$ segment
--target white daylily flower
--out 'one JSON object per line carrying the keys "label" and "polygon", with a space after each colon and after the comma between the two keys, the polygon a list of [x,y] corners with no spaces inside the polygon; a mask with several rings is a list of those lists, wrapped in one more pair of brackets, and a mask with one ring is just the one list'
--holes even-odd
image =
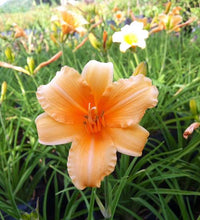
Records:
{"label": "white daylily flower", "polygon": [[143,29],[143,24],[144,23],[135,21],[130,24],[131,25],[125,25],[122,29],[121,27],[121,31],[117,32],[114,33],[112,37],[113,42],[116,42],[121,43],[120,46],[120,50],[121,52],[125,52],[128,48],[137,46],[142,48],[143,50],[146,46],[146,44],[145,39],[148,38],[148,31]]}

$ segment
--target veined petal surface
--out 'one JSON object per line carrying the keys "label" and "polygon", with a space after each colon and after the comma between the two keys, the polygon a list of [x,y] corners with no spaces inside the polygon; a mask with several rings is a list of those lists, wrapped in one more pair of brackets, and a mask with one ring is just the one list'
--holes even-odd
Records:
{"label": "veined petal surface", "polygon": [[111,138],[106,134],[102,132],[95,135],[90,135],[86,133],[81,136],[81,139],[73,142],[71,148],[69,152],[67,167],[68,167],[68,172],[71,178],[74,185],[79,189],[83,189],[86,187],[100,187],[101,180],[106,176],[110,174],[114,170],[116,163],[116,149],[112,142]]}
{"label": "veined petal surface", "polygon": [[38,130],[39,142],[46,145],[55,145],[68,143],[74,140],[76,136],[80,134],[84,128],[82,124],[77,125],[65,124],[61,123],[56,121],[46,113],[42,113],[35,119],[37,130]]}
{"label": "veined petal surface", "polygon": [[154,85],[153,87],[150,79],[141,74],[136,75],[138,76],[132,76],[128,79],[121,79],[116,82],[106,90],[99,104],[99,108],[101,112],[104,112],[104,115],[106,126],[111,127],[125,127],[133,125],[139,123],[145,112],[149,108],[154,107],[157,103],[158,90]]}
{"label": "veined petal surface", "polygon": [[147,141],[148,135],[149,137],[149,132],[145,129],[142,127],[138,125],[135,125],[130,127],[124,128],[107,128],[107,131],[108,133],[111,137],[113,142],[116,147],[118,152],[128,155],[133,156],[140,156],[142,155],[142,151]]}
{"label": "veined petal surface", "polygon": [[85,66],[82,72],[82,75],[89,85],[92,91],[96,104],[96,106],[98,102],[103,93],[106,89],[108,86],[112,84],[113,76],[113,65],[111,62],[107,63],[102,63],[94,60],[90,60]]}
{"label": "veined petal surface", "polygon": [[45,111],[52,117],[59,122],[68,123],[82,123],[84,115],[87,114],[88,102],[92,102],[91,91],[85,80],[83,78],[77,71],[72,68],[65,66],[58,72],[54,78],[49,84],[45,85],[39,87],[37,91],[37,97],[40,104]]}

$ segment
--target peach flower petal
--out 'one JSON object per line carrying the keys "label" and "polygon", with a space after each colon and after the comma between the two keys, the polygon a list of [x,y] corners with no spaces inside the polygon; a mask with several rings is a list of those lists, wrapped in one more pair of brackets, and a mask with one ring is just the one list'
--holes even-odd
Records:
{"label": "peach flower petal", "polygon": [[83,126],[84,125],[70,125],[61,123],[56,121],[45,113],[42,113],[37,117],[35,121],[36,125],[38,131],[39,141],[41,144],[50,145],[55,145],[68,143],[74,140],[75,137],[84,129]]}
{"label": "peach flower petal", "polygon": [[72,68],[65,66],[61,71],[57,73],[53,80],[48,84],[39,87],[37,91],[37,97],[40,104],[45,111],[52,117],[59,122],[68,123],[82,123],[84,119],[83,117],[87,114],[88,102],[92,102],[90,93],[90,89],[86,82],[83,78],[77,71]]}
{"label": "peach flower petal", "polygon": [[102,63],[94,60],[90,60],[85,66],[82,72],[82,75],[85,79],[89,85],[92,91],[96,104],[97,104],[100,98],[107,87],[112,84],[113,76],[113,65],[111,62],[107,63]]}
{"label": "peach flower petal", "polygon": [[188,138],[194,131],[195,130],[198,128],[199,128],[200,124],[199,122],[195,122],[193,123],[184,131],[183,136],[185,139],[189,139]]}
{"label": "peach flower petal", "polygon": [[173,25],[174,26],[175,26],[182,22],[183,18],[182,20],[182,16],[178,15],[174,16],[171,17],[171,21]]}
{"label": "peach flower petal", "polygon": [[102,132],[95,135],[90,135],[86,133],[80,137],[82,138],[77,141],[74,141],[70,150],[69,153],[67,166],[69,175],[71,178],[73,183],[77,188],[82,190],[86,187],[100,187],[101,180],[106,176],[110,174],[114,170],[116,163],[117,158],[116,157],[116,149],[113,144],[109,136]]}
{"label": "peach flower petal", "polygon": [[115,146],[116,146],[118,152],[128,155],[133,156],[140,156],[142,155],[142,151],[147,141],[148,135],[149,137],[149,132],[145,129],[142,127],[138,125],[133,125],[135,126],[124,128],[108,128],[107,131],[108,133],[111,137]]}
{"label": "peach flower petal", "polygon": [[100,102],[98,107],[100,112],[104,112],[104,115],[106,126],[111,127],[125,127],[133,125],[139,123],[145,112],[149,108],[154,107],[157,103],[158,90],[154,85],[153,87],[150,79],[141,74],[136,75],[138,76],[132,76],[128,79],[121,79],[116,82],[106,90]]}

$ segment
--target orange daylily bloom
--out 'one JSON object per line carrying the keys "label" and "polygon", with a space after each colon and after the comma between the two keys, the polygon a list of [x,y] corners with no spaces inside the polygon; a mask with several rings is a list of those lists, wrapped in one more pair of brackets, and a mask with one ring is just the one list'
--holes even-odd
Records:
{"label": "orange daylily bloom", "polygon": [[171,31],[170,30],[178,31],[181,29],[178,27],[178,23],[179,24],[181,23],[183,19],[182,20],[182,16],[178,15],[174,15],[170,13],[171,14],[165,15],[166,14],[161,14],[159,17],[160,21],[160,25],[164,26],[163,27],[163,29]]}
{"label": "orange daylily bloom", "polygon": [[60,24],[62,29],[62,33],[65,35],[66,34],[77,32],[83,35],[86,33],[86,29],[82,26],[88,23],[81,15],[80,15],[68,10],[66,7],[62,6],[61,6],[57,8],[58,13],[59,11],[60,16],[59,18],[55,16],[54,15],[52,21],[54,21],[58,20]]}
{"label": "orange daylily bloom", "polygon": [[37,91],[37,97],[40,104],[45,112],[40,115],[35,119],[39,137],[39,142],[46,145],[57,145],[72,142],[67,164],[69,176],[74,184],[78,189],[83,189],[86,187],[100,187],[101,180],[112,172],[115,167],[117,158],[115,153],[118,152],[133,156],[141,156],[145,144],[150,133],[138,124],[148,108],[154,107],[157,103],[158,90],[152,83],[150,79],[141,74],[136,76],[132,76],[128,79],[121,79],[116,82],[112,82],[113,78],[113,67],[112,63],[103,63],[92,60],[86,64],[81,75],[74,69],[67,66],[63,67],[49,84],[40,86]]}
{"label": "orange daylily bloom", "polygon": [[169,14],[160,14],[158,17],[158,24],[156,27],[155,24],[152,24],[152,26],[155,26],[151,31],[150,33],[154,33],[162,30],[166,30],[170,32],[172,31],[176,31],[176,32],[180,31],[180,29],[179,25],[182,21],[182,16],[178,15],[174,15],[171,13]]}
{"label": "orange daylily bloom", "polygon": [[16,38],[23,37],[28,38],[27,35],[23,29],[16,24],[13,24],[13,26],[15,30],[14,38],[15,37]]}
{"label": "orange daylily bloom", "polygon": [[182,16],[180,14],[180,10],[182,10],[182,8],[178,6],[173,8],[171,12],[169,12],[169,10],[171,5],[170,1],[168,5],[166,8],[166,9],[165,13],[162,13],[157,16],[159,17],[155,17],[152,22],[151,25],[152,31],[151,29],[150,34],[164,30],[165,30],[170,33],[171,31],[179,32],[181,28],[188,25],[194,21],[196,19],[192,18],[188,19],[186,22],[182,23],[181,23],[183,20]]}

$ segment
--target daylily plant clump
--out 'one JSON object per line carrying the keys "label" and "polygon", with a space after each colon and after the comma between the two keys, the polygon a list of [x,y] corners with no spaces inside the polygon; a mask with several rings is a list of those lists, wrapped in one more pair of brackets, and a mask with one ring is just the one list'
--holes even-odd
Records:
{"label": "daylily plant clump", "polygon": [[36,122],[39,138],[39,142],[46,145],[57,145],[72,142],[67,164],[69,174],[75,186],[79,189],[83,189],[88,186],[93,187],[100,187],[101,180],[108,175],[114,170],[116,163],[116,151],[133,156],[141,156],[145,144],[150,133],[138,124],[147,109],[156,106],[157,102],[158,90],[152,83],[150,79],[141,74],[132,76],[128,79],[121,79],[116,82],[112,82],[113,78],[113,67],[112,63],[103,63],[93,60],[84,66],[81,76],[75,69],[66,66],[61,69],[50,83],[39,87],[37,91],[37,97],[40,104],[45,112],[37,117]]}

